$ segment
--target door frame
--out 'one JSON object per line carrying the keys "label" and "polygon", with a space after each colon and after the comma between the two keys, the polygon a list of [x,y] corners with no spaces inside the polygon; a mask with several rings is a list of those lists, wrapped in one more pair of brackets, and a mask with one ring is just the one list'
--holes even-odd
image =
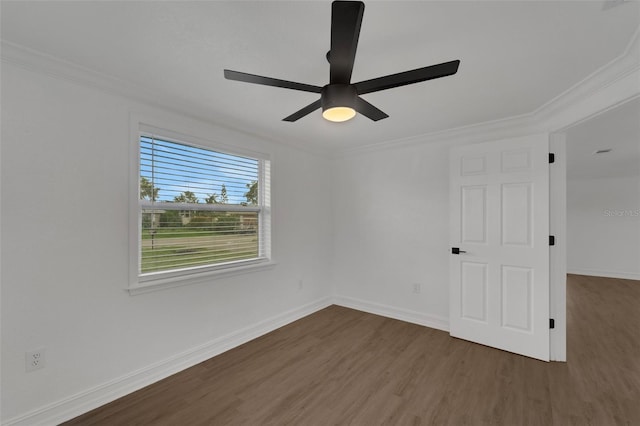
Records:
{"label": "door frame", "polygon": [[[568,129],[626,103],[640,97],[640,65],[635,57],[635,65],[628,71],[603,85],[590,90],[579,99],[556,111],[541,123],[541,128],[548,130],[550,151],[555,153],[555,162],[550,167],[550,234],[556,236],[556,243],[550,253],[550,317],[555,320],[555,328],[550,331],[550,361],[567,361],[566,338],[567,334],[566,313],[566,256],[567,250],[566,239],[566,133]],[[630,44],[628,51],[638,51],[638,34]]]}

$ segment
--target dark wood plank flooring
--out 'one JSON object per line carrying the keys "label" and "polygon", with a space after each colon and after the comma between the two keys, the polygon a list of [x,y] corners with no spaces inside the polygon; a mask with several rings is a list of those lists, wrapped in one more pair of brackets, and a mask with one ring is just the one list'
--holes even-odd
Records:
{"label": "dark wood plank flooring", "polygon": [[640,425],[640,282],[569,275],[567,287],[568,309],[568,363],[547,363],[452,338],[444,332],[336,306],[330,307],[72,420],[66,425],[509,425]]}

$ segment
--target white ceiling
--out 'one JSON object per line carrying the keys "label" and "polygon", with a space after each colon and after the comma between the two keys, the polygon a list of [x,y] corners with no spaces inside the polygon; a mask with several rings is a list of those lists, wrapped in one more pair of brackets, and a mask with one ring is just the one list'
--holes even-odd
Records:
{"label": "white ceiling", "polygon": [[328,82],[328,64],[324,56],[329,48],[331,2],[161,1],[56,2],[1,1],[1,24],[2,39],[81,65],[157,93],[159,100],[172,102],[189,114],[312,149],[349,149],[529,113],[538,108],[623,53],[640,23],[640,2],[634,1],[603,9],[603,1],[527,1],[367,2],[353,74],[354,82],[460,58],[460,70],[453,76],[362,96],[391,116],[375,123],[360,115],[347,123],[330,123],[322,119],[319,111],[291,124],[281,119],[317,99],[315,94],[224,80],[223,68],[322,86]]}
{"label": "white ceiling", "polygon": [[[635,99],[576,126],[567,131],[567,179],[591,179],[596,178],[640,176],[640,99]],[[612,149],[610,153],[594,154],[595,150]]]}

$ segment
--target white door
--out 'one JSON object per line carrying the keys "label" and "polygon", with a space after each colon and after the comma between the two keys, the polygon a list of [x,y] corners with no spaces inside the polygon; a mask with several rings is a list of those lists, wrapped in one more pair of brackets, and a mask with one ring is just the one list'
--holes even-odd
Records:
{"label": "white door", "polygon": [[[524,137],[452,148],[450,160],[451,243],[450,268],[450,334],[455,337],[543,360],[549,361],[549,195],[548,134],[541,134]],[[460,254],[454,254],[456,247]]]}

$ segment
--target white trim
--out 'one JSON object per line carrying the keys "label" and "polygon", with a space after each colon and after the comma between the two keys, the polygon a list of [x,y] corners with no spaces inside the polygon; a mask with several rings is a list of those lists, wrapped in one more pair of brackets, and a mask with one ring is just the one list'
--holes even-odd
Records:
{"label": "white trim", "polygon": [[617,271],[588,269],[567,267],[567,273],[570,274],[582,275],[591,276],[622,279],[633,280],[640,280],[640,273],[634,272]]}
{"label": "white trim", "polygon": [[424,326],[448,332],[449,330],[449,321],[448,317],[437,316],[406,309],[393,307],[389,305],[372,302],[345,296],[335,295],[333,298],[333,304],[373,314]]}
{"label": "white trim", "polygon": [[596,90],[588,96],[585,96],[574,104],[563,110],[556,111],[544,121],[537,126],[551,132],[559,132],[564,131],[571,127],[579,124],[607,111],[622,105],[640,96],[640,67],[624,77],[613,82],[601,90]]}
{"label": "white trim", "polygon": [[138,240],[141,232],[141,214],[139,204],[139,186],[140,188],[139,173],[140,155],[139,140],[141,117],[136,114],[129,113],[129,172],[128,180],[129,190],[128,203],[129,213],[128,218],[129,222],[128,233],[129,231],[128,242],[129,278],[127,284],[129,288],[135,287],[138,283],[138,265],[141,265],[141,251],[139,247],[140,243]]}
{"label": "white trim", "polygon": [[330,296],[315,301],[259,322],[180,353],[144,368],[132,372],[64,399],[8,420],[3,425],[53,425],[66,421],[179,372],[277,329],[327,307],[331,305]]}
{"label": "white trim", "polygon": [[468,143],[482,142],[495,139],[503,139],[521,136],[525,134],[534,132],[534,121],[528,113],[522,115],[503,118],[486,122],[472,124],[446,130],[428,133],[376,143],[354,148],[345,148],[334,154],[334,158],[357,155],[365,153],[438,142],[447,142],[463,140]]}
{"label": "white trim", "polygon": [[550,247],[549,254],[549,316],[555,320],[555,328],[550,331],[549,360],[563,362],[567,361],[566,338],[566,244],[567,239],[566,208],[566,134],[554,133],[549,136],[549,151],[555,154],[555,162],[549,166],[549,209],[550,215],[549,219],[550,235],[555,235],[555,245]]}
{"label": "white trim", "polygon": [[240,261],[241,265],[227,263],[225,264],[210,266],[208,270],[202,272],[176,271],[172,271],[168,274],[164,273],[162,278],[150,278],[143,275],[138,278],[138,284],[129,286],[126,289],[132,296],[151,292],[161,290],[206,282],[208,280],[216,279],[272,269],[276,266],[275,262],[264,260],[251,260],[249,261]]}
{"label": "white trim", "polygon": [[640,64],[638,56],[640,39],[640,27],[632,36],[624,50],[621,54],[586,77],[535,110],[532,115],[536,116],[536,121],[540,122],[550,120],[560,111],[570,108],[576,103],[598,92],[638,71]]}

